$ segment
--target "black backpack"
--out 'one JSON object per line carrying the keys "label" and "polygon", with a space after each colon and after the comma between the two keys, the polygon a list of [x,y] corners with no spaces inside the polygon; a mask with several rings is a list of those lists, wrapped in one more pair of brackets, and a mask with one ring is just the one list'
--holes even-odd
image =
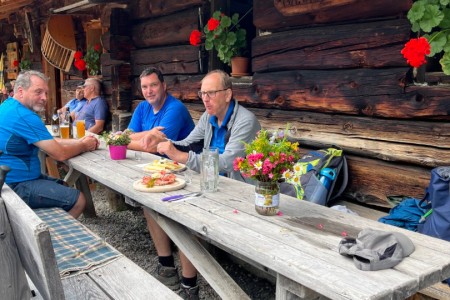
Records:
{"label": "black backpack", "polygon": [[328,205],[343,193],[348,183],[348,168],[346,159],[341,149],[333,148],[329,148],[307,152],[294,166],[294,172],[298,175],[285,180],[287,181],[281,184],[281,193],[296,197],[299,199],[304,200],[322,205]]}

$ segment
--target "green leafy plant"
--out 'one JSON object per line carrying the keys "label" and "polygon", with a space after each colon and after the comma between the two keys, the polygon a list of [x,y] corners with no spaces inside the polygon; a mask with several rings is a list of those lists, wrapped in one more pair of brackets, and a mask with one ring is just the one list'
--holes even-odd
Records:
{"label": "green leafy plant", "polygon": [[84,60],[86,64],[86,68],[87,68],[90,75],[96,75],[100,73],[100,62],[101,48],[98,44],[94,46],[95,47],[89,46],[87,49],[86,53],[84,57]]}
{"label": "green leafy plant", "polygon": [[408,18],[412,25],[412,31],[417,33],[428,41],[431,48],[427,56],[430,57],[442,52],[443,56],[439,61],[445,74],[450,75],[450,0],[419,0],[414,2],[407,15]]}
{"label": "green leafy plant", "polygon": [[20,61],[19,66],[20,70],[30,70],[32,65],[32,63],[29,59],[25,58],[24,58]]}
{"label": "green leafy plant", "polygon": [[230,65],[232,56],[233,57],[242,55],[247,46],[246,35],[246,30],[241,28],[239,24],[239,14],[235,13],[231,18],[219,11],[215,11],[205,27],[203,29],[204,36],[198,29],[191,32],[190,39],[190,44],[198,47],[201,43],[202,36],[205,40],[205,50],[211,50],[216,49],[218,57],[223,63]]}
{"label": "green leafy plant", "polygon": [[132,134],[132,130],[127,129],[123,131],[111,132],[105,132],[101,135],[102,137],[105,141],[107,145],[128,145],[131,141],[130,135]]}

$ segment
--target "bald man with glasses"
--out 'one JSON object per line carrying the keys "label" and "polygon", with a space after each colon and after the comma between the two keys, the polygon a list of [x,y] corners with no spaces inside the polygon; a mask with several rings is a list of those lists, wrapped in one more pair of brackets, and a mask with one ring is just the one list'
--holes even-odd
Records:
{"label": "bald man with glasses", "polygon": [[[199,120],[193,131],[183,140],[175,142],[170,141],[162,142],[157,145],[157,151],[173,160],[186,164],[192,170],[200,172],[200,153],[203,148],[214,147],[219,148],[219,172],[228,177],[243,181],[241,174],[233,170],[233,162],[236,157],[245,155],[244,142],[249,143],[254,139],[261,126],[254,114],[240,105],[233,97],[231,81],[227,73],[220,70],[215,70],[208,73],[202,80],[201,89],[198,93],[204,104],[206,110]],[[150,232],[159,256],[159,263],[156,276],[159,280],[169,286],[178,283],[178,275],[173,263],[173,257],[170,245],[170,239],[158,224],[144,211]],[[180,259],[182,270],[181,286],[182,290],[181,294],[184,299],[198,299],[197,271],[180,250]]]}

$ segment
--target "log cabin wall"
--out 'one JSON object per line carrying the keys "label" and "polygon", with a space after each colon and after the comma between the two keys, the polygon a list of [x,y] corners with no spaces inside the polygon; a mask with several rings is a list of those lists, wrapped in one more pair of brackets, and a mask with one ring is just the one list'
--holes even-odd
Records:
{"label": "log cabin wall", "polygon": [[428,183],[431,168],[450,162],[449,141],[449,105],[447,99],[450,95],[450,87],[442,85],[436,86],[414,85],[411,80],[410,70],[400,52],[410,35],[410,24],[405,16],[413,2],[408,0],[394,1],[353,1],[348,5],[315,7],[298,1],[268,1],[254,0],[254,25],[263,33],[252,41],[252,60],[253,66],[252,95],[244,99],[245,103],[260,108],[256,110],[264,126],[277,127],[289,122],[298,129],[294,136],[305,147],[321,147],[336,145],[343,148],[349,159],[350,181],[346,196],[360,202],[383,207],[393,206],[386,198],[391,195],[408,195],[421,198]]}
{"label": "log cabin wall", "polygon": [[[389,1],[348,1],[346,5],[333,6],[333,1],[321,6],[306,5],[298,1],[271,1],[253,0],[253,21],[260,34],[252,42],[252,61],[253,77],[234,79],[233,88],[235,96],[244,105],[254,111],[264,128],[284,128],[288,122],[298,130],[291,138],[298,139],[304,149],[336,145],[342,147],[349,158],[350,180],[346,196],[356,201],[380,207],[392,207],[387,195],[408,195],[421,198],[428,183],[431,168],[450,162],[449,123],[450,106],[447,101],[450,91],[448,85],[414,85],[409,67],[399,52],[411,34],[409,21],[404,17],[412,4],[411,0]],[[110,41],[129,41],[131,98],[116,100],[123,108],[135,107],[142,98],[139,89],[139,74],[147,66],[157,66],[163,71],[169,91],[176,97],[182,99],[189,108],[194,119],[198,119],[204,109],[196,94],[205,70],[202,61],[204,54],[188,44],[189,33],[208,18],[208,1],[165,1],[138,0],[130,2],[128,11],[131,29],[128,37],[117,36],[111,31]]]}

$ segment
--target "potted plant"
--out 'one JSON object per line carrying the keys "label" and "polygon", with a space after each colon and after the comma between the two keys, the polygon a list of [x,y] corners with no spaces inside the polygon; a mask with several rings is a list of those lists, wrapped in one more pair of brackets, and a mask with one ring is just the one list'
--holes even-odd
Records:
{"label": "potted plant", "polygon": [[131,136],[132,130],[127,129],[123,131],[111,132],[104,132],[101,137],[106,141],[106,145],[108,145],[111,159],[116,160],[126,159],[126,154],[127,146],[131,141],[130,134]]}
{"label": "potted plant", "polygon": [[234,161],[233,166],[235,171],[240,171],[243,177],[252,179],[256,181],[255,191],[256,195],[255,200],[255,208],[257,212],[263,215],[274,215],[278,212],[280,190],[279,183],[293,176],[293,166],[300,156],[299,148],[297,142],[293,143],[286,139],[288,128],[283,131],[277,131],[272,134],[265,130],[261,130],[255,139],[250,143],[245,145],[246,157],[237,157]]}
{"label": "potted plant", "polygon": [[439,61],[443,71],[446,75],[450,75],[450,1],[420,0],[414,2],[407,15],[412,25],[412,31],[418,33],[418,38],[411,39],[405,46],[401,52],[410,65],[417,68],[426,63],[425,56],[432,57],[442,52],[442,57]]}
{"label": "potted plant", "polygon": [[88,46],[86,53],[83,58],[82,51],[76,51],[74,55],[74,65],[78,70],[83,71],[87,69],[89,75],[94,76],[99,75],[100,73],[101,62],[100,61],[101,51],[101,47],[98,43],[94,47]]}
{"label": "potted plant", "polygon": [[242,56],[247,47],[246,34],[246,30],[241,28],[239,24],[239,14],[235,13],[231,18],[220,11],[215,11],[205,27],[203,29],[203,34],[198,30],[192,30],[190,37],[190,44],[194,46],[200,46],[203,37],[205,41],[204,45],[206,50],[211,50],[215,49],[217,52],[218,58],[224,63],[230,66],[232,65],[232,58]]}

